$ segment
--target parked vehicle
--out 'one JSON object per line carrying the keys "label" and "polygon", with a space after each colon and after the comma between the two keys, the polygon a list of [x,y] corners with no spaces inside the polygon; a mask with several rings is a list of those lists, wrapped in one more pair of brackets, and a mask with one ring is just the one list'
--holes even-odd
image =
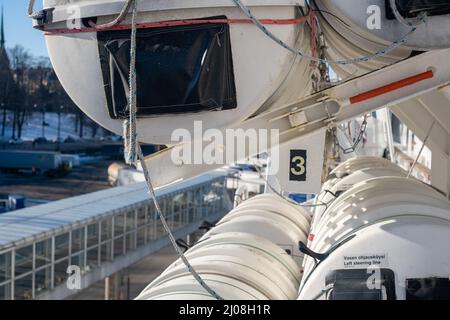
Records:
{"label": "parked vehicle", "polygon": [[38,138],[37,138],[33,140],[33,144],[45,144],[49,142],[45,137],[40,137]]}
{"label": "parked vehicle", "polygon": [[30,170],[34,173],[42,172],[50,176],[60,175],[69,172],[72,166],[71,161],[65,161],[60,153],[55,152],[41,151],[4,150],[3,150],[0,153],[0,169],[10,171],[17,172],[21,170]]}

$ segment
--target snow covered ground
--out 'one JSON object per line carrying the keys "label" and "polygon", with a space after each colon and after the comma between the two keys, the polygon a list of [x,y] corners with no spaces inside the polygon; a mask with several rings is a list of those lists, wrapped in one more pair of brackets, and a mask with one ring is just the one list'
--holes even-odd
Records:
{"label": "snow covered ground", "polygon": [[[33,140],[42,136],[42,129],[43,117],[41,112],[29,114],[23,126],[21,139],[25,141],[29,140]],[[63,140],[69,137],[76,139],[80,138],[78,133],[75,128],[76,121],[76,115],[72,114],[61,114],[61,129],[60,138]],[[58,135],[58,117],[57,113],[45,113],[45,123],[49,125],[45,127],[45,138],[49,140],[56,140]],[[12,129],[13,113],[8,111],[7,116],[7,123],[4,140],[9,140],[12,135]],[[92,138],[92,129],[88,126],[84,126],[84,138]],[[102,128],[99,128],[97,132],[96,138],[104,136],[105,132]],[[0,131],[1,129],[2,114],[0,112]]]}

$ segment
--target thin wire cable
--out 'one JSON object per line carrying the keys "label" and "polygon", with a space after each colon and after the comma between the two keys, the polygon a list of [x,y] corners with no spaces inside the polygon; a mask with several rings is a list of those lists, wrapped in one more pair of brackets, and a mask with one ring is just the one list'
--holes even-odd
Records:
{"label": "thin wire cable", "polygon": [[[321,203],[311,204],[305,204],[299,203],[290,198],[283,195],[283,190],[279,191],[272,185],[258,167],[257,166],[255,167],[259,175],[267,185],[272,192],[284,200],[296,206],[298,206],[306,208],[311,208],[323,206],[327,209],[329,204],[333,201],[335,200],[333,198],[330,202],[326,203],[322,201],[318,200]],[[324,192],[328,190],[324,190],[318,195],[317,195],[316,199]],[[279,179],[275,177],[277,180]]]}
{"label": "thin wire cable", "polygon": [[[297,49],[290,46],[267,29],[252,13],[250,9],[246,6],[239,0],[232,0],[241,10],[247,17],[251,19],[258,28],[267,36],[279,45],[289,51],[302,57],[303,58],[322,63],[330,64],[345,65],[349,65],[363,62],[367,62],[383,56],[391,52],[403,44],[407,42],[408,37],[414,32],[416,31],[417,27],[412,27],[410,31],[405,34],[402,38],[393,42],[387,47],[372,54],[367,56],[344,60],[331,60],[313,57],[313,56],[306,54]],[[424,22],[425,18],[421,21]]]}
{"label": "thin wire cable", "polygon": [[434,120],[428,131],[426,136],[423,142],[420,150],[411,167],[408,172],[407,178],[409,179],[414,169],[417,164],[420,157],[429,138],[431,134],[433,128],[436,122],[436,120]]}

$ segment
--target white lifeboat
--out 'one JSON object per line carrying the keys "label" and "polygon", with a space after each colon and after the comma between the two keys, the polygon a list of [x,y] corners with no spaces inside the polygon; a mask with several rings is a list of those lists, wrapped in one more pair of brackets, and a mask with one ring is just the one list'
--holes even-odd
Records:
{"label": "white lifeboat", "polygon": [[[356,184],[338,196],[314,222],[314,239],[307,245],[313,254],[319,253],[324,257],[321,261],[309,256],[305,256],[304,271],[299,299],[415,299],[420,298],[419,288],[426,289],[427,284],[434,283],[439,286],[448,286],[448,277],[447,272],[450,265],[450,256],[443,254],[444,248],[439,249],[439,243],[447,243],[450,235],[450,204],[447,198],[431,187],[417,180],[406,178],[401,170],[378,166],[378,167],[356,171],[337,180],[333,187],[345,186],[346,181],[351,184],[361,178],[368,177],[369,179]],[[378,287],[365,286],[371,274],[377,275]],[[346,167],[345,162],[341,167],[348,174],[352,166]],[[382,175],[376,179],[372,176]],[[433,288],[427,288],[432,292]]]}
{"label": "white lifeboat", "polygon": [[[194,121],[202,121],[202,130],[227,128],[239,123],[261,109],[275,108],[295,101],[311,92],[311,81],[312,69],[309,63],[276,44],[250,22],[249,18],[230,0],[185,0],[143,1],[138,3],[137,60],[137,91],[138,139],[144,142],[164,144],[175,144],[171,137],[174,130],[182,128],[188,130],[194,138]],[[118,134],[123,133],[123,121],[128,112],[127,108],[131,17],[131,12],[120,25],[103,31],[92,29],[91,24],[101,25],[116,18],[126,1],[114,0],[81,0],[74,3],[64,0],[43,0],[44,12],[48,12],[47,21],[40,26],[45,32],[50,59],[63,86],[75,103],[90,117],[104,127]],[[267,24],[267,28],[284,42],[305,52],[310,52],[311,34],[307,25],[308,17],[302,17],[302,9],[296,0],[253,0],[247,2],[255,16]],[[80,15],[79,26],[71,27],[75,15]]]}
{"label": "white lifeboat", "polygon": [[[278,300],[295,299],[300,281],[300,269],[284,250],[267,240],[250,234],[233,232],[207,236],[185,254],[195,271],[200,275],[207,285],[223,298],[227,300],[260,300],[273,299]],[[136,299],[141,300],[158,300],[162,299],[179,300],[189,299],[196,300],[207,300],[212,298],[194,279],[189,273],[181,260],[177,261],[167,268],[165,272],[151,283]]]}
{"label": "white lifeboat", "polygon": [[[400,41],[402,45],[391,51],[380,55],[371,61],[360,61],[354,64],[342,65],[334,65],[333,67],[342,77],[359,75],[372,70],[379,69],[385,66],[407,58],[418,51],[427,51],[433,49],[446,48],[450,47],[450,35],[448,31],[450,27],[450,1],[446,0],[341,0],[315,0],[314,2],[321,13],[322,28],[328,43],[327,58],[331,60],[351,59],[368,56],[383,51],[391,45]],[[390,3],[395,3],[399,19],[395,15]]]}

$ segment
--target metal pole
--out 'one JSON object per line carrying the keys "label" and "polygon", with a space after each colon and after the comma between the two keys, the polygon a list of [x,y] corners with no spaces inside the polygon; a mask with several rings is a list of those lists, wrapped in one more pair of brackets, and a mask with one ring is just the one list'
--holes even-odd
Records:
{"label": "metal pole", "polygon": [[384,112],[385,114],[385,123],[386,129],[385,127],[386,132],[386,136],[390,155],[390,159],[392,163],[395,163],[395,151],[392,130],[391,113],[389,108],[385,108]]}
{"label": "metal pole", "polygon": [[191,246],[191,236],[189,233],[186,237],[186,242],[188,246]]}
{"label": "metal pole", "polygon": [[104,296],[104,300],[110,300],[110,277],[106,277],[105,280]]}
{"label": "metal pole", "polygon": [[127,280],[127,300],[130,300],[130,277],[128,273]]}
{"label": "metal pole", "polygon": [[42,109],[42,136],[44,139],[45,135],[45,109]]}
{"label": "metal pole", "polygon": [[431,134],[433,128],[436,122],[436,120],[434,120],[431,125],[426,135],[418,154],[409,170],[407,177],[408,178],[410,178],[411,174],[412,174],[415,167],[416,166],[421,155]]}
{"label": "metal pole", "polygon": [[114,294],[114,300],[120,300],[120,280],[121,276],[120,275],[120,270],[113,275],[114,288],[113,286]]}
{"label": "metal pole", "polygon": [[4,103],[1,103],[1,106],[3,110],[2,125],[2,130],[1,134],[4,138],[5,134],[6,118],[6,108]]}
{"label": "metal pole", "polygon": [[64,109],[64,107],[62,104],[58,110],[58,128],[57,137],[58,147],[58,151],[60,151],[61,137],[61,113]]}
{"label": "metal pole", "polygon": [[58,113],[58,123],[57,134],[57,138],[58,144],[61,140],[61,134],[60,136],[61,128],[61,114],[59,110]]}

